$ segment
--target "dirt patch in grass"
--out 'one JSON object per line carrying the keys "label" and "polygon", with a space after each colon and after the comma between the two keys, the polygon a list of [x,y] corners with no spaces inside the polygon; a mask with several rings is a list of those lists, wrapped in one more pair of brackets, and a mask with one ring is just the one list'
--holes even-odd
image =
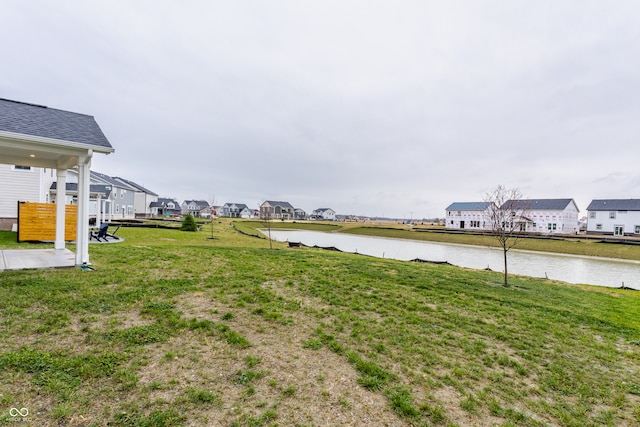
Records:
{"label": "dirt patch in grass", "polygon": [[[158,347],[149,358],[149,364],[140,370],[140,384],[173,384],[174,386],[151,393],[150,399],[174,400],[186,387],[196,387],[211,390],[220,398],[220,405],[199,415],[214,424],[236,420],[240,421],[259,417],[271,408],[287,425],[345,425],[400,426],[409,424],[395,414],[382,394],[368,391],[357,383],[359,375],[345,357],[334,353],[325,348],[315,350],[305,347],[305,342],[314,337],[315,319],[303,315],[297,316],[295,322],[288,324],[274,323],[268,328],[256,329],[258,317],[246,310],[231,309],[213,301],[201,292],[180,298],[177,306],[186,316],[220,321],[214,317],[233,312],[233,318],[225,322],[230,328],[246,337],[252,345],[247,349],[239,349],[225,342],[208,337],[197,339],[182,335]],[[251,379],[251,373],[259,373],[255,379]],[[167,353],[174,354],[174,358],[166,358]]]}

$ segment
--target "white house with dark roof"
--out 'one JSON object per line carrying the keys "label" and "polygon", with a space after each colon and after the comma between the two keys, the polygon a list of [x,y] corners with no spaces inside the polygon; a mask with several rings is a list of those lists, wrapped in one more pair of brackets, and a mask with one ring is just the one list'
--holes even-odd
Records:
{"label": "white house with dark roof", "polygon": [[312,217],[315,219],[324,220],[328,220],[333,221],[335,218],[336,213],[333,209],[329,208],[317,208],[319,209],[315,209],[312,213]]}
{"label": "white house with dark roof", "polygon": [[[92,116],[56,109],[34,104],[4,99],[0,99],[0,164],[10,166],[2,168],[1,180],[8,185],[0,185],[0,218],[4,219],[1,224],[11,226],[17,217],[17,201],[46,201],[46,196],[53,181],[49,175],[54,170],[59,187],[66,189],[67,170],[74,168],[78,171],[78,211],[77,215],[75,263],[79,265],[89,263],[88,243],[89,239],[89,217],[88,210],[90,191],[90,171],[92,156],[97,153],[109,154],[115,151]],[[57,252],[65,252],[65,198],[60,197],[56,204],[56,232],[54,247]],[[19,182],[15,179],[22,173],[33,169],[34,175]],[[37,184],[34,190],[27,191],[27,187],[37,175]]]}
{"label": "white house with dark roof", "polygon": [[587,233],[608,234],[618,236],[633,235],[640,236],[640,199],[600,199],[591,201],[587,208]]}
{"label": "white house with dark roof", "polygon": [[523,199],[519,200],[509,200],[500,208],[505,209],[508,207],[520,212],[525,212],[525,218],[521,218],[523,230],[522,231],[545,234],[576,234],[579,230],[579,210],[573,199]]}
{"label": "white house with dark roof", "polygon": [[263,202],[260,206],[260,217],[263,218],[277,219],[281,219],[285,220],[294,218],[294,213],[295,209],[290,203],[282,201],[272,201],[268,200]]}
{"label": "white house with dark roof", "polygon": [[456,229],[485,230],[491,228],[489,218],[489,214],[490,202],[455,202],[446,207],[445,226],[446,229]]}

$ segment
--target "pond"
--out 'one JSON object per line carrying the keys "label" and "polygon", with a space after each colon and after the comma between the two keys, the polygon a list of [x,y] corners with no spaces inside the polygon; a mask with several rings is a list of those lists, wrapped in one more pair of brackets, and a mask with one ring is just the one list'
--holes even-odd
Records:
{"label": "pond", "polygon": [[[382,258],[390,258],[400,260],[410,260],[419,259],[432,262],[447,262],[457,266],[476,269],[488,269],[503,272],[503,257],[501,249],[485,247],[365,236],[356,236],[347,234],[297,230],[271,230],[272,239],[283,242],[299,242],[307,246],[334,247],[344,252],[357,253]],[[534,277],[553,279],[571,283],[615,287],[623,286],[640,290],[640,261],[635,261],[535,252],[511,249],[508,256],[508,265],[509,273]]]}

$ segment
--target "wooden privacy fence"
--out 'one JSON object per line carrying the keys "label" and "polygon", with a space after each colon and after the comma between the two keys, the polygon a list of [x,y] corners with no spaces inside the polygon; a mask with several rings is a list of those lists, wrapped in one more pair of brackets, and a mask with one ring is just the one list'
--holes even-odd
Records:
{"label": "wooden privacy fence", "polygon": [[[24,202],[18,202],[18,234],[17,238],[18,242],[27,241],[55,241],[56,233],[56,204],[48,203]],[[68,204],[65,207],[65,241],[71,241],[76,239],[77,215],[77,206]]]}

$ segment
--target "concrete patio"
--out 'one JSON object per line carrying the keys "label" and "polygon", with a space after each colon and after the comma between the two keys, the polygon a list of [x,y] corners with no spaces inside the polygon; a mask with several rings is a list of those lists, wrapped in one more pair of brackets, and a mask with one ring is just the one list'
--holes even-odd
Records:
{"label": "concrete patio", "polygon": [[75,260],[75,253],[67,249],[26,249],[8,250],[0,250],[0,271],[9,270],[35,269],[50,268],[73,267],[76,265]]}

